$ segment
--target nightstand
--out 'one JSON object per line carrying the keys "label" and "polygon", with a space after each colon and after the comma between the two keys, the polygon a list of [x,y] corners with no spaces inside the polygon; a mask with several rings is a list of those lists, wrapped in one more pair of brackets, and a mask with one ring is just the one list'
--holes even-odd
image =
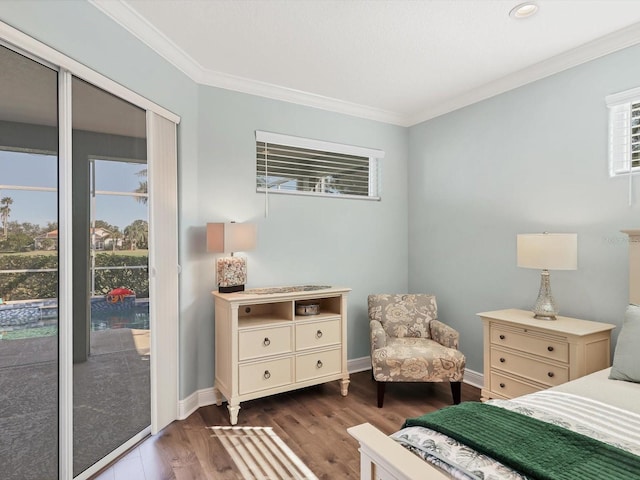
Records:
{"label": "nightstand", "polygon": [[484,342],[484,387],[481,392],[482,400],[497,398],[507,399],[555,386],[605,368],[611,366],[611,332],[616,326],[611,324],[559,316],[554,320],[545,320],[535,319],[532,312],[515,309],[478,313],[483,322]]}

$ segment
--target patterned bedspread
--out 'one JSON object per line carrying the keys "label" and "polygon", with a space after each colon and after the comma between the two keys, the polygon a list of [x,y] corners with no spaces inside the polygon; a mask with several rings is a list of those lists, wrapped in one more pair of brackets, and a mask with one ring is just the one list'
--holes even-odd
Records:
{"label": "patterned bedspread", "polygon": [[[492,400],[488,403],[551,423],[599,440],[640,456],[640,415],[580,396],[551,390],[547,390],[509,400]],[[429,462],[438,466],[449,473],[453,478],[463,480],[518,480],[528,478],[494,460],[440,433],[421,427],[407,427],[390,436]]]}

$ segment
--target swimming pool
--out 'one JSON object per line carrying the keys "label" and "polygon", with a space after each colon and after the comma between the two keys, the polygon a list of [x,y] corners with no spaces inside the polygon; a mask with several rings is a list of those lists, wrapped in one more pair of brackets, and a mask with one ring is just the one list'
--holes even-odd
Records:
{"label": "swimming pool", "polygon": [[107,310],[109,309],[92,311],[91,318],[91,331],[95,331],[120,328],[149,329],[149,306],[148,301],[141,303],[141,302],[120,310],[113,311]]}
{"label": "swimming pool", "polygon": [[[58,306],[56,300],[33,300],[27,301],[7,303],[0,305],[0,339],[11,339],[57,335],[58,317]],[[101,297],[95,297],[91,299],[91,331],[96,331],[120,328],[149,329],[149,304],[148,299],[138,299],[133,296],[129,296],[117,302]]]}

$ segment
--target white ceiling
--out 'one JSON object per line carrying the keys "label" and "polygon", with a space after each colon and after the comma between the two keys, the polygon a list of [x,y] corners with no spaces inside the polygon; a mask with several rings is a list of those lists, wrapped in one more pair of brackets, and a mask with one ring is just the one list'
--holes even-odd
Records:
{"label": "white ceiling", "polygon": [[90,0],[94,5],[113,18],[199,83],[275,98],[401,125],[411,125],[625,47],[640,42],[640,0],[538,0],[539,12],[533,17],[518,20],[509,17],[509,11],[522,0]]}

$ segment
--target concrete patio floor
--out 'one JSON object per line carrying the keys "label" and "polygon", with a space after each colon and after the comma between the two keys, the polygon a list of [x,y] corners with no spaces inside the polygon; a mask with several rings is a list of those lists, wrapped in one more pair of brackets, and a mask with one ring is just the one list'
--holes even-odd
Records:
{"label": "concrete patio floor", "polygon": [[[123,328],[91,332],[91,354],[86,362],[74,364],[73,413],[74,477],[148,426],[150,421],[149,331]],[[1,478],[8,480],[57,480],[58,422],[58,336],[0,340],[0,445],[0,457],[3,461]]]}

